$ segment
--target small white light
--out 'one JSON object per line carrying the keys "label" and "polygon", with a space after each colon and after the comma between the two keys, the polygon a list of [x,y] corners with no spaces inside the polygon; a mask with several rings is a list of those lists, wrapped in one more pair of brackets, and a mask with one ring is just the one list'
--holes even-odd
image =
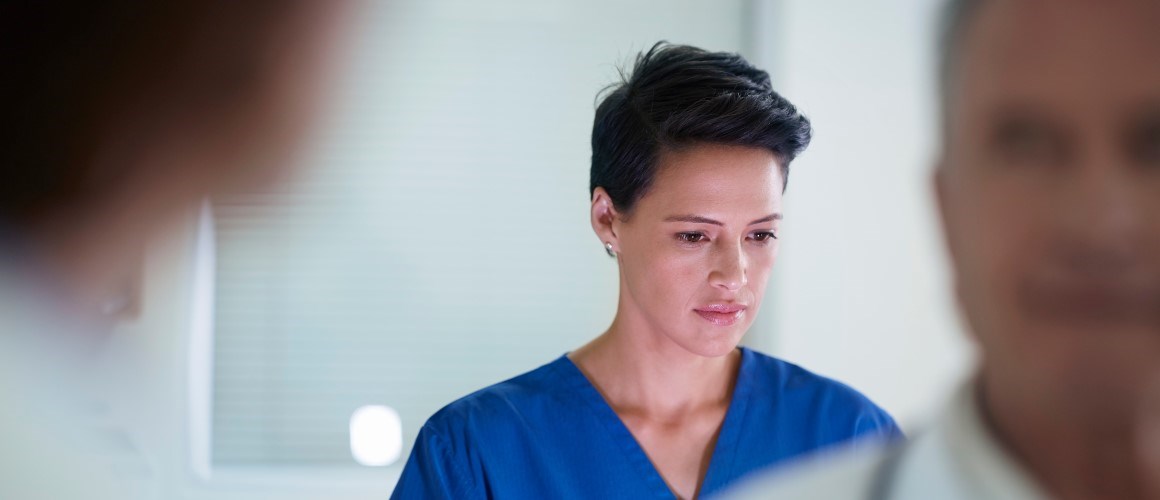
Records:
{"label": "small white light", "polygon": [[387,466],[398,460],[402,450],[402,434],[401,419],[397,411],[387,406],[369,405],[356,409],[350,418],[350,447],[353,458],[360,464],[366,466]]}

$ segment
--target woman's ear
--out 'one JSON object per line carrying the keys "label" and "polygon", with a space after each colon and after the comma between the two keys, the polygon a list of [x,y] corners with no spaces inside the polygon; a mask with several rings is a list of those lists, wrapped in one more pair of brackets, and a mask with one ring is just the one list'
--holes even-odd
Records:
{"label": "woman's ear", "polygon": [[610,253],[618,253],[620,249],[615,225],[618,219],[618,214],[614,205],[607,192],[601,187],[596,187],[593,193],[591,203],[591,224],[594,231],[601,241],[601,245],[608,249],[608,245],[611,245]]}

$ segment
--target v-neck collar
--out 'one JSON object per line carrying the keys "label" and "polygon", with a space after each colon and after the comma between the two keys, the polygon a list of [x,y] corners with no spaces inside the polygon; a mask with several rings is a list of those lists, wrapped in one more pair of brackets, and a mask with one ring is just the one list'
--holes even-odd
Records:
{"label": "v-neck collar", "polygon": [[[639,443],[603,396],[570,358],[565,353],[556,364],[562,376],[569,386],[573,387],[588,404],[605,427],[614,441],[621,447],[625,455],[645,480],[657,498],[672,499],[676,497]],[[745,347],[739,347],[741,354],[737,377],[726,414],[719,431],[705,476],[702,480],[698,497],[704,497],[717,491],[732,479],[729,472],[734,469],[735,453],[740,436],[753,383],[753,352]]]}

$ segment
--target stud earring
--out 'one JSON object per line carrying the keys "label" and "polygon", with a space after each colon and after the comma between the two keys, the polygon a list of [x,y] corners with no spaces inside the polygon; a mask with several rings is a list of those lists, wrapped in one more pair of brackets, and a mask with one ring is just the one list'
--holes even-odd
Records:
{"label": "stud earring", "polygon": [[616,257],[616,253],[613,249],[612,244],[609,242],[605,242],[604,247],[609,256],[614,258]]}

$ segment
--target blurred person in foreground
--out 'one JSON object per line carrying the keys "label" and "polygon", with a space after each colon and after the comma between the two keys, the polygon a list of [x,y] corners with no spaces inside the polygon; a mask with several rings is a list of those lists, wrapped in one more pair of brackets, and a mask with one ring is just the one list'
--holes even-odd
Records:
{"label": "blurred person in foreground", "polygon": [[610,327],[588,343],[535,370],[471,394],[441,409],[424,424],[392,499],[692,498],[711,495],[752,471],[865,438],[893,439],[901,435],[891,416],[853,388],[739,345],[758,311],[778,250],[783,195],[791,161],[810,141],[812,126],[789,101],[772,90],[769,75],[735,54],[661,42],[639,56],[629,76],[609,89],[596,111],[591,140],[590,221],[597,238],[619,269],[619,303]]}
{"label": "blurred person in foreground", "polygon": [[114,421],[89,422],[86,412],[100,406],[95,361],[126,300],[124,296],[146,242],[177,221],[205,197],[253,187],[272,179],[288,164],[317,113],[349,3],[324,0],[142,0],[76,1],[3,0],[0,4],[0,93],[4,101],[0,155],[0,498],[130,498],[148,489],[137,486],[140,473],[112,450],[133,452]]}
{"label": "blurred person in foreground", "polygon": [[1158,499],[1160,435],[1156,378],[1160,371],[1160,0],[957,0],[949,5],[942,52],[943,148],[934,180],[961,309],[981,355],[975,375],[963,385],[935,424],[909,444],[841,457],[756,481],[735,492],[735,498],[934,499]]}

